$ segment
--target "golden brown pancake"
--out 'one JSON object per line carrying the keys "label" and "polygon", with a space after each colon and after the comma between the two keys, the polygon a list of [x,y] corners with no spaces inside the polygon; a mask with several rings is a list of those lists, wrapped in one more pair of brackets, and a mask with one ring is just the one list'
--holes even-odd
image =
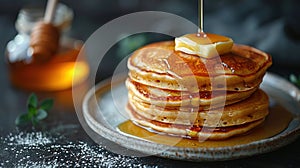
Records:
{"label": "golden brown pancake", "polygon": [[269,113],[268,108],[268,97],[263,91],[258,89],[260,84],[267,69],[272,63],[271,57],[267,54],[261,51],[251,47],[242,45],[234,45],[231,52],[214,58],[204,58],[174,50],[174,42],[169,41],[149,44],[134,52],[128,61],[129,75],[125,85],[128,89],[128,103],[126,109],[134,122],[139,125],[145,127],[167,134],[192,138],[206,138],[214,140],[220,140],[244,133],[261,124]]}
{"label": "golden brown pancake", "polygon": [[181,136],[185,138],[199,139],[218,140],[226,139],[227,138],[245,133],[257,126],[261,124],[264,120],[266,118],[263,118],[259,120],[248,123],[247,123],[240,125],[225,127],[206,127],[194,125],[189,126],[187,125],[173,124],[165,123],[158,121],[154,120],[150,120],[138,114],[128,106],[127,105],[127,109],[128,111],[132,121],[133,121],[138,125],[145,127],[149,130],[149,128],[156,131],[170,135],[175,136]]}
{"label": "golden brown pancake", "polygon": [[138,98],[139,98],[141,102],[147,103],[151,102],[152,105],[163,106],[187,106],[189,105],[199,107],[206,109],[211,108],[216,108],[224,105],[224,96],[226,97],[225,104],[226,105],[232,104],[245,99],[249,97],[253,93],[255,92],[257,88],[252,89],[244,91],[216,91],[212,93],[211,91],[205,91],[193,93],[186,91],[181,91],[165,89],[156,88],[156,87],[149,86],[127,79],[126,82],[127,89]]}
{"label": "golden brown pancake", "polygon": [[220,108],[207,110],[198,109],[194,107],[184,107],[184,106],[173,108],[175,107],[167,107],[169,106],[161,107],[141,102],[135,99],[133,95],[129,93],[129,109],[135,113],[149,120],[153,120],[158,121],[164,123],[174,124],[189,125],[187,126],[193,125],[211,127],[225,127],[237,125],[240,125],[258,120],[264,118],[268,115],[268,97],[262,90],[258,90],[250,97],[240,102]]}
{"label": "golden brown pancake", "polygon": [[159,88],[172,90],[197,92],[198,91],[224,90],[231,91],[238,91],[249,90],[257,87],[261,82],[266,70],[272,63],[271,57],[267,54],[261,51],[251,47],[242,45],[234,45],[231,52],[220,56],[209,59],[207,59],[179,52],[174,50],[174,42],[170,41],[164,42],[154,43],[141,48],[133,53],[128,62],[129,76],[132,80],[142,84]]}

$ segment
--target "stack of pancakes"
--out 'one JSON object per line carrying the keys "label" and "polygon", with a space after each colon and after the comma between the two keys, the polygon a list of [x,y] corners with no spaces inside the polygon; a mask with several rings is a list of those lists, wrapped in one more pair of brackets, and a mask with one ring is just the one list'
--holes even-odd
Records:
{"label": "stack of pancakes", "polygon": [[221,56],[208,59],[174,50],[174,41],[163,42],[155,43],[145,46],[134,52],[128,61],[129,76],[126,81],[126,85],[128,89],[128,99],[127,110],[130,115],[132,121],[138,125],[171,135],[176,135],[184,137],[196,139],[205,138],[216,140],[224,139],[235,135],[244,133],[257,126],[263,122],[268,113],[268,96],[258,88],[267,69],[272,63],[271,58],[268,54],[248,46],[240,45],[233,45],[232,51]]}

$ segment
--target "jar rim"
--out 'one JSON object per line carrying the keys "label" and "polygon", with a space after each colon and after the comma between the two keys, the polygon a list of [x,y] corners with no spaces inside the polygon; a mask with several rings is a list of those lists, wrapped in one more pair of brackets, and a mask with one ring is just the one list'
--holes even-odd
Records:
{"label": "jar rim", "polygon": [[[20,33],[30,34],[33,27],[37,22],[42,20],[44,15],[44,8],[40,7],[26,6],[28,7],[23,7],[20,11],[16,22],[15,25],[16,30]],[[53,20],[54,25],[58,27],[61,31],[64,31],[70,28],[72,20],[74,15],[73,10],[64,4],[60,3],[57,6],[56,11],[54,17],[54,22]]]}

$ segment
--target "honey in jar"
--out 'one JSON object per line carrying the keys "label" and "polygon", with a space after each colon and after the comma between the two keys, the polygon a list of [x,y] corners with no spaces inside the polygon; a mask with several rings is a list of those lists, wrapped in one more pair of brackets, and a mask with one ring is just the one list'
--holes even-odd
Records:
{"label": "honey in jar", "polygon": [[[86,80],[89,74],[89,68],[88,63],[84,60],[76,60],[82,45],[81,41],[70,38],[66,35],[70,27],[73,16],[72,10],[63,4],[59,4],[57,7],[53,24],[60,30],[60,40],[58,49],[55,54],[45,61],[37,61],[30,53],[30,38],[31,31],[36,23],[43,17],[43,10],[36,8],[25,8],[20,10],[16,23],[16,28],[18,32],[14,39],[8,42],[5,53],[8,66],[11,83],[16,87],[23,89],[37,91],[54,91],[67,89]],[[76,75],[76,76],[73,82],[73,76]]]}

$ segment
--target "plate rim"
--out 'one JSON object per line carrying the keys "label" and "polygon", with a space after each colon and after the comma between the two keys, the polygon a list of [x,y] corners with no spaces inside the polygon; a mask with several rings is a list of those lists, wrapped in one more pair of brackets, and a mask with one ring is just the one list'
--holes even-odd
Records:
{"label": "plate rim", "polygon": [[[128,136],[112,130],[106,127],[101,123],[99,123],[93,118],[89,112],[89,102],[91,98],[96,96],[96,91],[101,88],[105,86],[110,83],[112,78],[109,78],[100,82],[90,89],[85,96],[82,104],[83,114],[85,120],[90,128],[100,136],[108,140],[118,144],[128,149],[138,151],[147,154],[159,156],[161,157],[179,160],[194,161],[209,161],[230,160],[258,154],[266,153],[277,149],[290,143],[298,138],[300,134],[300,124],[293,129],[288,131],[283,134],[275,135],[275,136],[246,144],[237,145],[233,146],[217,147],[205,148],[195,148],[170,146]],[[294,99],[299,102],[300,96],[300,90],[295,86],[289,82],[285,79],[273,73],[267,72],[265,76],[264,81],[268,78],[278,81],[282,82],[289,90],[289,91],[282,90],[290,95]],[[140,147],[142,146],[152,148],[153,151],[138,150],[136,146]],[[126,75],[124,74],[119,76],[118,81],[122,81]],[[265,145],[272,145],[272,148],[266,148]],[[165,151],[157,150],[163,148],[168,148]],[[98,110],[100,113],[101,111],[99,108]],[[107,137],[108,134],[111,137]],[[284,138],[286,140],[281,140]]]}

